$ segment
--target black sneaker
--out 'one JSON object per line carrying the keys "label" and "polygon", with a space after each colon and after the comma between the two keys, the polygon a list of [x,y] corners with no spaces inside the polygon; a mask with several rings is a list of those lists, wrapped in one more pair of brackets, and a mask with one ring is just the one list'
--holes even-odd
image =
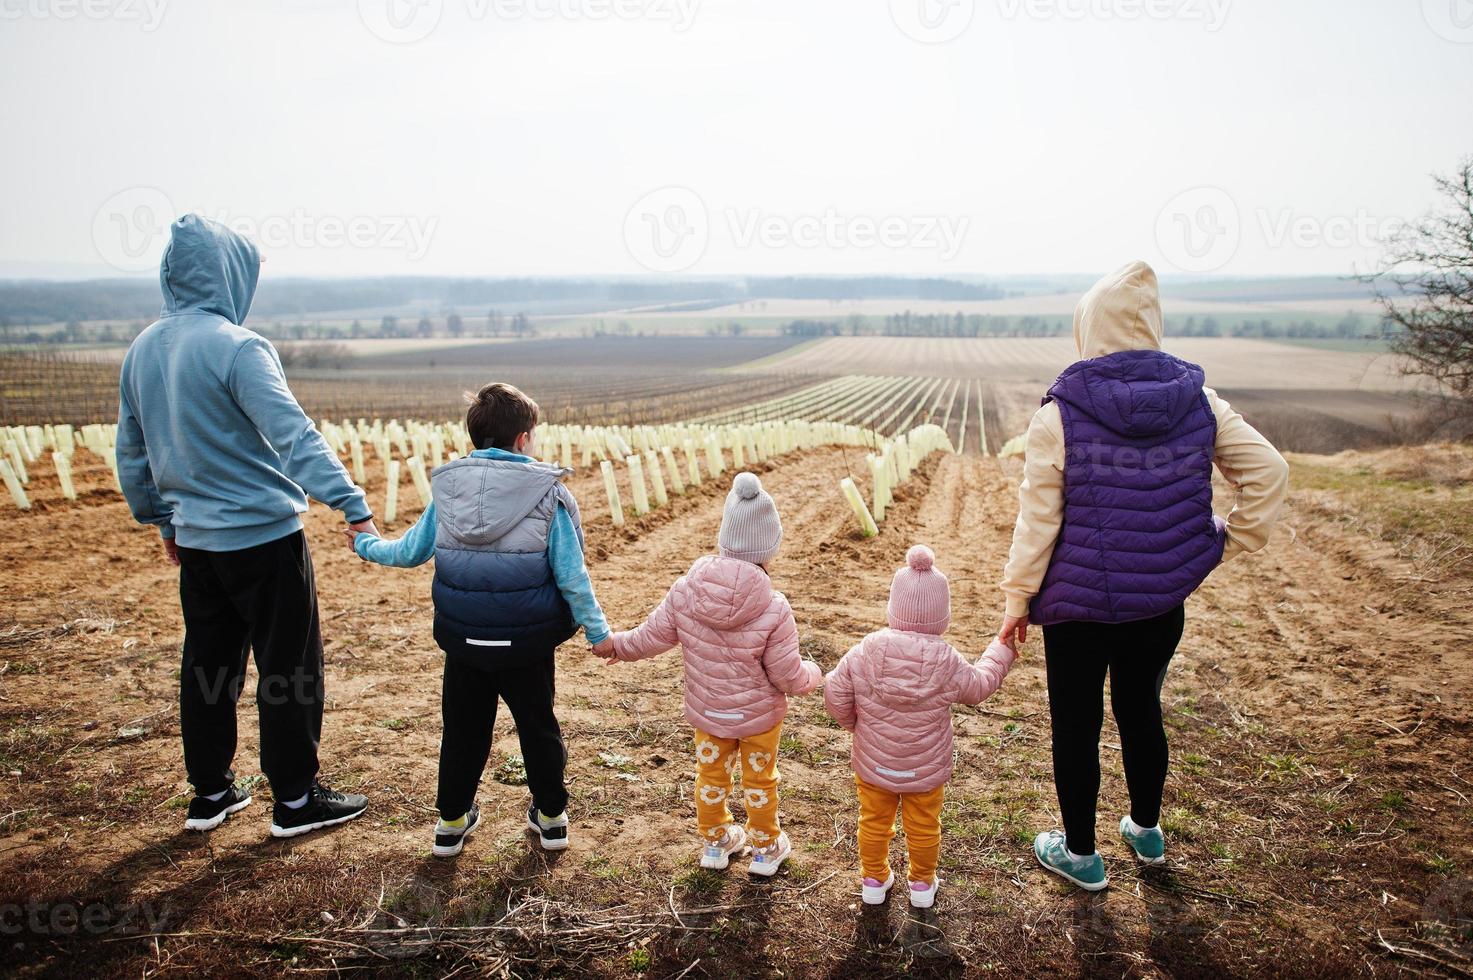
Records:
{"label": "black sneaker", "polygon": [[361,815],[367,807],[367,797],[359,794],[344,794],[329,789],[314,782],[308,793],[308,800],[303,806],[293,809],[280,802],[274,804],[271,834],[275,837],[282,838],[300,835],[319,829],[345,823]]}
{"label": "black sneaker", "polygon": [[196,795],[189,804],[185,826],[186,830],[201,831],[213,830],[222,824],[228,816],[245,808],[252,802],[252,796],[239,792],[233,784],[219,799],[212,800]]}
{"label": "black sneaker", "polygon": [[443,820],[437,824],[432,852],[435,857],[454,857],[461,853],[467,838],[477,829],[479,821],[479,807],[473,804],[465,816],[466,822],[465,826],[457,828],[447,826]]}
{"label": "black sneaker", "polygon": [[548,818],[541,814],[534,803],[528,809],[528,827],[538,834],[541,846],[546,850],[565,850],[569,845],[568,829],[569,823],[566,812],[552,818]]}

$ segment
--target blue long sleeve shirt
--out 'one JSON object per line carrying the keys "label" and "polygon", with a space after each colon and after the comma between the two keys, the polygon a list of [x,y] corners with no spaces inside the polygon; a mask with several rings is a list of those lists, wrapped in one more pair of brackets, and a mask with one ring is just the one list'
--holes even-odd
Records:
{"label": "blue long sleeve shirt", "polygon": [[[604,614],[596,598],[573,520],[559,502],[548,535],[548,558],[555,580],[577,623],[582,626],[590,643],[599,644],[611,634]],[[400,538],[391,540],[360,533],[355,540],[355,551],[362,559],[390,567],[413,567],[423,564],[434,556],[436,529],[435,505],[432,501],[413,526]],[[534,462],[531,457],[493,448],[473,451],[472,455],[496,460],[529,463]]]}

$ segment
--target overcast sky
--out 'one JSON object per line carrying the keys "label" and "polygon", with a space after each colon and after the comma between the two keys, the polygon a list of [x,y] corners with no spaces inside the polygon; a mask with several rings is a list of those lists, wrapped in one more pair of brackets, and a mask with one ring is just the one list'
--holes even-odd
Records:
{"label": "overcast sky", "polygon": [[1378,231],[1432,203],[1428,172],[1449,170],[1473,150],[1473,2],[1465,0],[85,0],[0,0],[0,180],[0,275],[106,275],[155,268],[169,214],[197,209],[261,238],[271,275],[368,274],[893,273],[939,275],[1102,271],[1138,256],[1171,271],[1233,275],[1349,273],[1375,256]]}

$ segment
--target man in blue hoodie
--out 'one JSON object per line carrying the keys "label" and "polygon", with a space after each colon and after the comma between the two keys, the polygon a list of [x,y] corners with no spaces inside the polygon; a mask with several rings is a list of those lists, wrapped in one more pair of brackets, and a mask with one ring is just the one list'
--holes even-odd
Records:
{"label": "man in blue hoodie", "polygon": [[255,655],[262,767],[275,797],[271,834],[284,838],[354,819],[367,807],[366,797],[332,792],[317,781],[323,702],[323,652],[313,570],[301,519],[310,496],[341,512],[356,530],[375,530],[366,498],[292,396],[276,352],[262,336],[243,326],[257,283],[261,259],[254,245],[223,226],[192,214],[175,221],[161,267],[163,313],[131,345],[122,365],[117,449],[119,481],[135,520],[159,527],[166,558],[180,568],[180,593],[185,629],[181,668],[180,721],[186,769],[195,791],[185,827],[210,831],[252,801],[235,787],[236,709],[249,651]]}

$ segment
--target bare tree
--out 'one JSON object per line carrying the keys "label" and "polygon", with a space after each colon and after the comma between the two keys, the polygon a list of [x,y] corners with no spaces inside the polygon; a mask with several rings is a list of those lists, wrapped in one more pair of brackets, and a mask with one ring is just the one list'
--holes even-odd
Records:
{"label": "bare tree", "polygon": [[1451,398],[1450,410],[1465,418],[1473,414],[1473,155],[1463,160],[1457,172],[1449,176],[1437,175],[1433,178],[1442,201],[1419,220],[1403,227],[1389,238],[1380,268],[1363,278],[1375,285],[1375,297],[1394,332],[1390,339],[1391,349],[1406,358],[1405,372],[1432,378]]}

